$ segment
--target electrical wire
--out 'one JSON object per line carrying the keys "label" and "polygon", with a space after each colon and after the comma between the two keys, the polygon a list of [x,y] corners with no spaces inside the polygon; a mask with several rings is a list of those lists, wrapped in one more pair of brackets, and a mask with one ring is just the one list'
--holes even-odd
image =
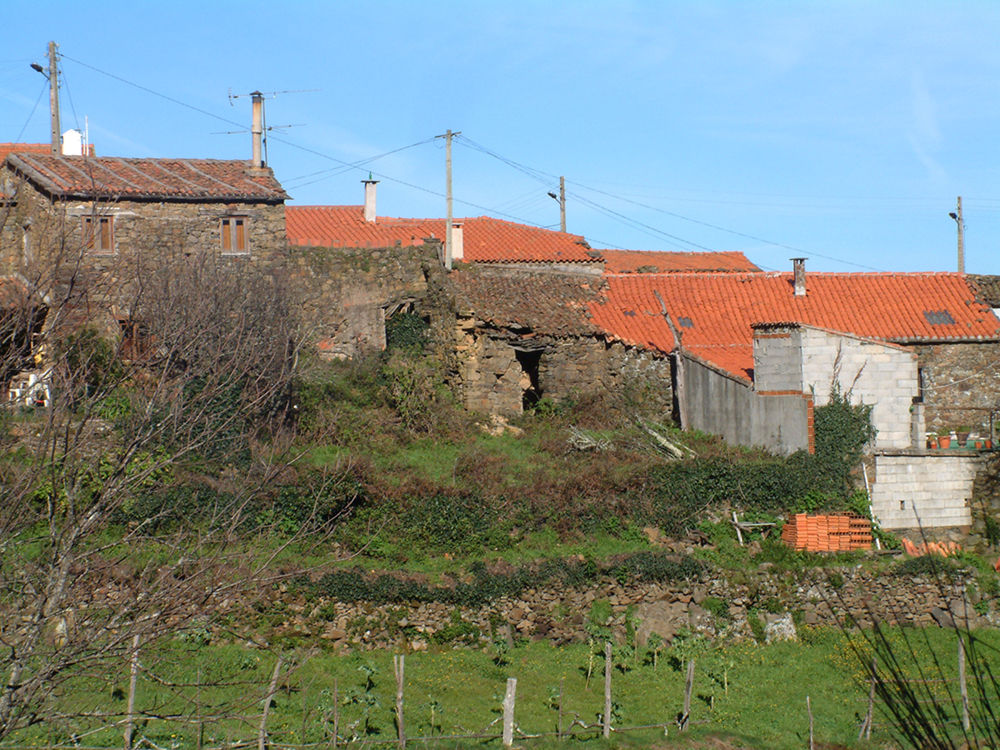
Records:
{"label": "electrical wire", "polygon": [[45,92],[48,87],[46,82],[42,87],[36,100],[28,116],[13,143],[21,143],[21,139],[27,127],[34,115]]}
{"label": "electrical wire", "polygon": [[[405,150],[432,142],[435,138],[430,138],[388,151],[371,157],[337,167],[318,171],[286,180],[285,183],[297,183],[293,187],[303,187],[332,177],[352,169],[360,169],[364,166],[378,160]],[[299,182],[310,177],[315,177],[319,175],[324,175],[316,179],[304,182]]]}
{"label": "electrical wire", "polygon": [[232,125],[244,127],[245,123],[238,122],[218,115],[209,111],[187,103],[134,82],[86,63],[64,54],[60,54],[62,58],[76,63],[101,74],[158,97],[199,113]]}

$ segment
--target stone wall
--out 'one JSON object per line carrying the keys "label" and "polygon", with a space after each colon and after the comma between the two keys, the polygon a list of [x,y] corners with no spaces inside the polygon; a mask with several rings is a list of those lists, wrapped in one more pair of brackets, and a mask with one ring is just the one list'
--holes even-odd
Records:
{"label": "stone wall", "polygon": [[455,346],[458,364],[455,385],[466,408],[478,412],[512,417],[522,413],[526,405],[543,397],[557,402],[570,401],[583,397],[613,395],[616,407],[627,408],[632,404],[647,413],[654,412],[666,419],[672,415],[671,366],[667,358],[593,336],[536,336],[526,339],[507,331],[479,328],[472,318],[459,317],[455,333]]}
{"label": "stone wall", "polygon": [[[97,299],[103,309],[111,304],[125,313],[136,297],[144,271],[167,259],[209,253],[238,262],[279,264],[288,256],[283,204],[224,202],[104,201],[61,200],[53,202],[24,180],[16,181],[16,202],[7,209],[0,239],[0,274],[19,274],[44,294],[62,294],[72,284],[81,295],[80,305],[92,304]],[[113,246],[110,252],[88,248],[84,235],[84,217],[111,217]],[[222,250],[222,218],[242,217],[246,223],[248,253],[228,254]]]}
{"label": "stone wall", "polygon": [[984,459],[971,455],[926,454],[914,451],[889,454],[876,454],[872,493],[872,508],[883,528],[894,530],[907,530],[919,527],[940,528],[956,527],[964,531],[972,525],[972,504],[974,479]]}
{"label": "stone wall", "polygon": [[922,345],[914,347],[917,353],[922,380],[923,399],[926,406],[927,430],[936,433],[953,430],[963,426],[969,426],[981,435],[989,435],[990,415],[1000,413],[1000,342]]}
{"label": "stone wall", "polygon": [[429,277],[443,272],[437,259],[438,244],[378,249],[320,248],[292,248],[289,264],[289,276],[294,293],[299,296],[304,322],[321,355],[328,357],[350,358],[366,351],[381,351],[385,345],[385,319],[400,310],[406,311],[427,294]]}
{"label": "stone wall", "polygon": [[931,578],[906,578],[854,568],[800,573],[797,578],[775,573],[744,571],[731,579],[715,573],[695,582],[672,584],[623,584],[609,578],[584,588],[556,587],[530,590],[519,596],[501,598],[479,609],[437,603],[374,605],[369,603],[306,599],[289,594],[286,603],[287,618],[278,632],[324,638],[338,647],[367,649],[397,646],[414,650],[426,649],[434,634],[455,623],[456,616],[474,626],[470,646],[488,646],[495,638],[514,637],[563,643],[587,641],[586,624],[595,601],[603,600],[610,604],[612,636],[621,643],[626,637],[628,619],[636,626],[640,648],[654,632],[668,642],[682,627],[738,638],[752,638],[751,617],[758,618],[765,627],[777,623],[836,627],[849,618],[865,627],[874,622],[932,627],[947,612],[978,627],[996,619],[991,609],[988,620],[964,605],[965,579],[943,584]]}

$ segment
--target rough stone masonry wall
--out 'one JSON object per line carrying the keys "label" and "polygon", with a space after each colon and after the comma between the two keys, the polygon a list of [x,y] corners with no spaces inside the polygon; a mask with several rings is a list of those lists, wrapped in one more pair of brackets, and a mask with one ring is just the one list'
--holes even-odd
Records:
{"label": "rough stone masonry wall", "polygon": [[[21,179],[16,185],[16,203],[7,215],[3,233],[0,271],[5,274],[20,274],[45,293],[66,287],[75,273],[77,282],[83,278],[90,293],[99,295],[102,306],[108,302],[127,309],[138,288],[137,282],[143,271],[166,259],[203,253],[213,253],[223,258],[221,218],[245,217],[249,254],[231,255],[233,262],[279,263],[288,255],[283,204],[251,203],[135,201],[52,201]],[[84,246],[83,217],[96,215],[113,217],[113,252],[97,252]]]}
{"label": "rough stone masonry wall", "polygon": [[873,478],[872,505],[874,513],[884,529],[907,530],[919,527],[936,528],[957,527],[966,531],[972,524],[972,504],[974,480],[983,461],[979,457],[964,455],[929,455],[918,452],[875,456],[875,474]]}
{"label": "rough stone masonry wall", "polygon": [[[616,343],[609,343],[600,338],[588,336],[546,337],[531,337],[529,345],[540,352],[537,365],[538,396],[558,402],[592,396],[607,397],[607,408],[614,410],[633,410],[657,414],[669,420],[672,407],[671,371],[669,360]],[[529,374],[517,357],[517,348],[527,345],[515,334],[499,330],[481,328],[470,318],[460,318],[455,332],[458,372],[455,384],[466,408],[476,412],[513,417],[522,413],[524,392],[533,385]]]}
{"label": "rough stone masonry wall", "polygon": [[936,624],[932,612],[950,612],[962,623],[967,615],[973,627],[993,623],[997,619],[990,603],[986,617],[978,614],[965,604],[966,580],[944,583],[928,578],[905,578],[858,569],[837,569],[835,576],[819,570],[795,576],[764,572],[743,572],[732,580],[714,573],[694,582],[673,584],[621,583],[609,578],[584,588],[553,587],[528,590],[520,596],[503,597],[484,607],[468,608],[436,603],[375,605],[370,603],[309,600],[289,593],[286,597],[287,620],[277,628],[283,634],[322,638],[343,649],[370,649],[394,646],[415,650],[427,649],[433,635],[454,624],[456,615],[476,628],[472,646],[486,646],[505,635],[556,643],[586,642],[588,617],[595,602],[602,599],[610,603],[612,636],[620,643],[626,638],[627,619],[635,621],[640,648],[654,632],[668,642],[683,627],[730,637],[752,637],[750,617],[759,617],[765,624],[783,619],[813,626],[839,626],[848,617],[865,627],[873,622],[926,626]]}
{"label": "rough stone masonry wall", "polygon": [[938,433],[968,426],[981,435],[988,436],[990,412],[1000,412],[1000,342],[922,345],[916,347],[923,383],[923,390],[928,432]]}
{"label": "rough stone masonry wall", "polygon": [[366,351],[383,349],[385,344],[385,315],[401,305],[408,305],[427,293],[429,276],[442,272],[438,262],[436,245],[411,247],[346,249],[342,248],[292,248],[289,269],[291,286],[299,297],[304,321],[308,328],[311,340],[317,343],[321,354],[328,357],[349,358]]}

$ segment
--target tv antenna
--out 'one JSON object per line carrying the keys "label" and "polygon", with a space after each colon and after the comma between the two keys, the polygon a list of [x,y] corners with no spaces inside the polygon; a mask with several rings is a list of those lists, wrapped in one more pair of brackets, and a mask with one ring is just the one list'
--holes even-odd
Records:
{"label": "tv antenna", "polygon": [[[249,93],[233,94],[230,87],[227,93],[230,106],[234,106],[234,100],[249,97],[260,103],[261,126],[261,139],[263,143],[263,160],[265,164],[268,160],[267,151],[267,133],[271,131],[303,126],[305,123],[290,124],[271,126],[266,126],[266,111],[263,105],[263,101],[269,98],[273,99],[279,95],[286,94],[317,92],[319,89],[272,91],[266,92],[254,91]],[[244,129],[232,131],[216,131],[210,134],[240,134],[254,131]]]}

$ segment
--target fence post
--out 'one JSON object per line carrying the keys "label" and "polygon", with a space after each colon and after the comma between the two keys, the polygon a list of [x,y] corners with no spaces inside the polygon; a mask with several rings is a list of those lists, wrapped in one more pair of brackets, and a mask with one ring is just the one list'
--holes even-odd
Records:
{"label": "fence post", "polygon": [[965,732],[970,731],[970,725],[969,702],[967,690],[965,662],[965,648],[960,631],[958,634],[958,668],[962,709],[962,725]]}
{"label": "fence post", "polygon": [[563,706],[564,678],[561,677],[559,686],[558,703],[557,734],[557,740],[562,740]]}
{"label": "fence post", "polygon": [[338,682],[337,678],[334,678],[333,695],[333,737],[332,746],[333,750],[337,750],[339,727],[339,699]]}
{"label": "fence post", "polygon": [[264,698],[262,713],[258,734],[258,750],[266,750],[267,742],[266,725],[272,698],[276,690],[277,683],[282,663],[282,657],[279,655],[275,665],[267,692]]}
{"label": "fence post", "polygon": [[605,739],[610,738],[611,724],[612,694],[611,689],[612,667],[612,646],[610,642],[605,642],[604,653],[605,659],[604,682],[604,710],[602,722],[602,734]]}
{"label": "fence post", "polygon": [[690,710],[693,687],[695,664],[693,659],[688,661],[685,688],[684,703],[680,723],[680,730],[683,732],[687,731],[690,717]]}
{"label": "fence post", "polygon": [[135,721],[135,698],[139,666],[139,662],[138,658],[140,637],[139,634],[135,634],[132,640],[132,646],[130,656],[130,676],[128,697],[127,704],[127,718],[124,736],[124,750],[132,750],[134,725]]}
{"label": "fence post", "polygon": [[403,654],[394,655],[394,667],[396,682],[396,710],[398,741],[400,750],[405,750],[406,744],[406,740],[403,711],[404,703],[404,675],[405,665],[404,661],[405,657]]}
{"label": "fence post", "polygon": [[807,694],[806,699],[807,710],[809,722],[809,750],[815,750],[814,739],[814,729],[813,714],[812,714],[810,697]]}
{"label": "fence post", "polygon": [[858,740],[865,739],[870,739],[873,719],[873,711],[876,686],[876,672],[877,660],[873,657],[871,665],[871,673],[869,694],[867,712],[861,726],[858,736]]}
{"label": "fence post", "polygon": [[502,738],[504,747],[511,747],[513,743],[514,715],[517,678],[508,678],[506,688],[506,692],[503,704],[503,736]]}

